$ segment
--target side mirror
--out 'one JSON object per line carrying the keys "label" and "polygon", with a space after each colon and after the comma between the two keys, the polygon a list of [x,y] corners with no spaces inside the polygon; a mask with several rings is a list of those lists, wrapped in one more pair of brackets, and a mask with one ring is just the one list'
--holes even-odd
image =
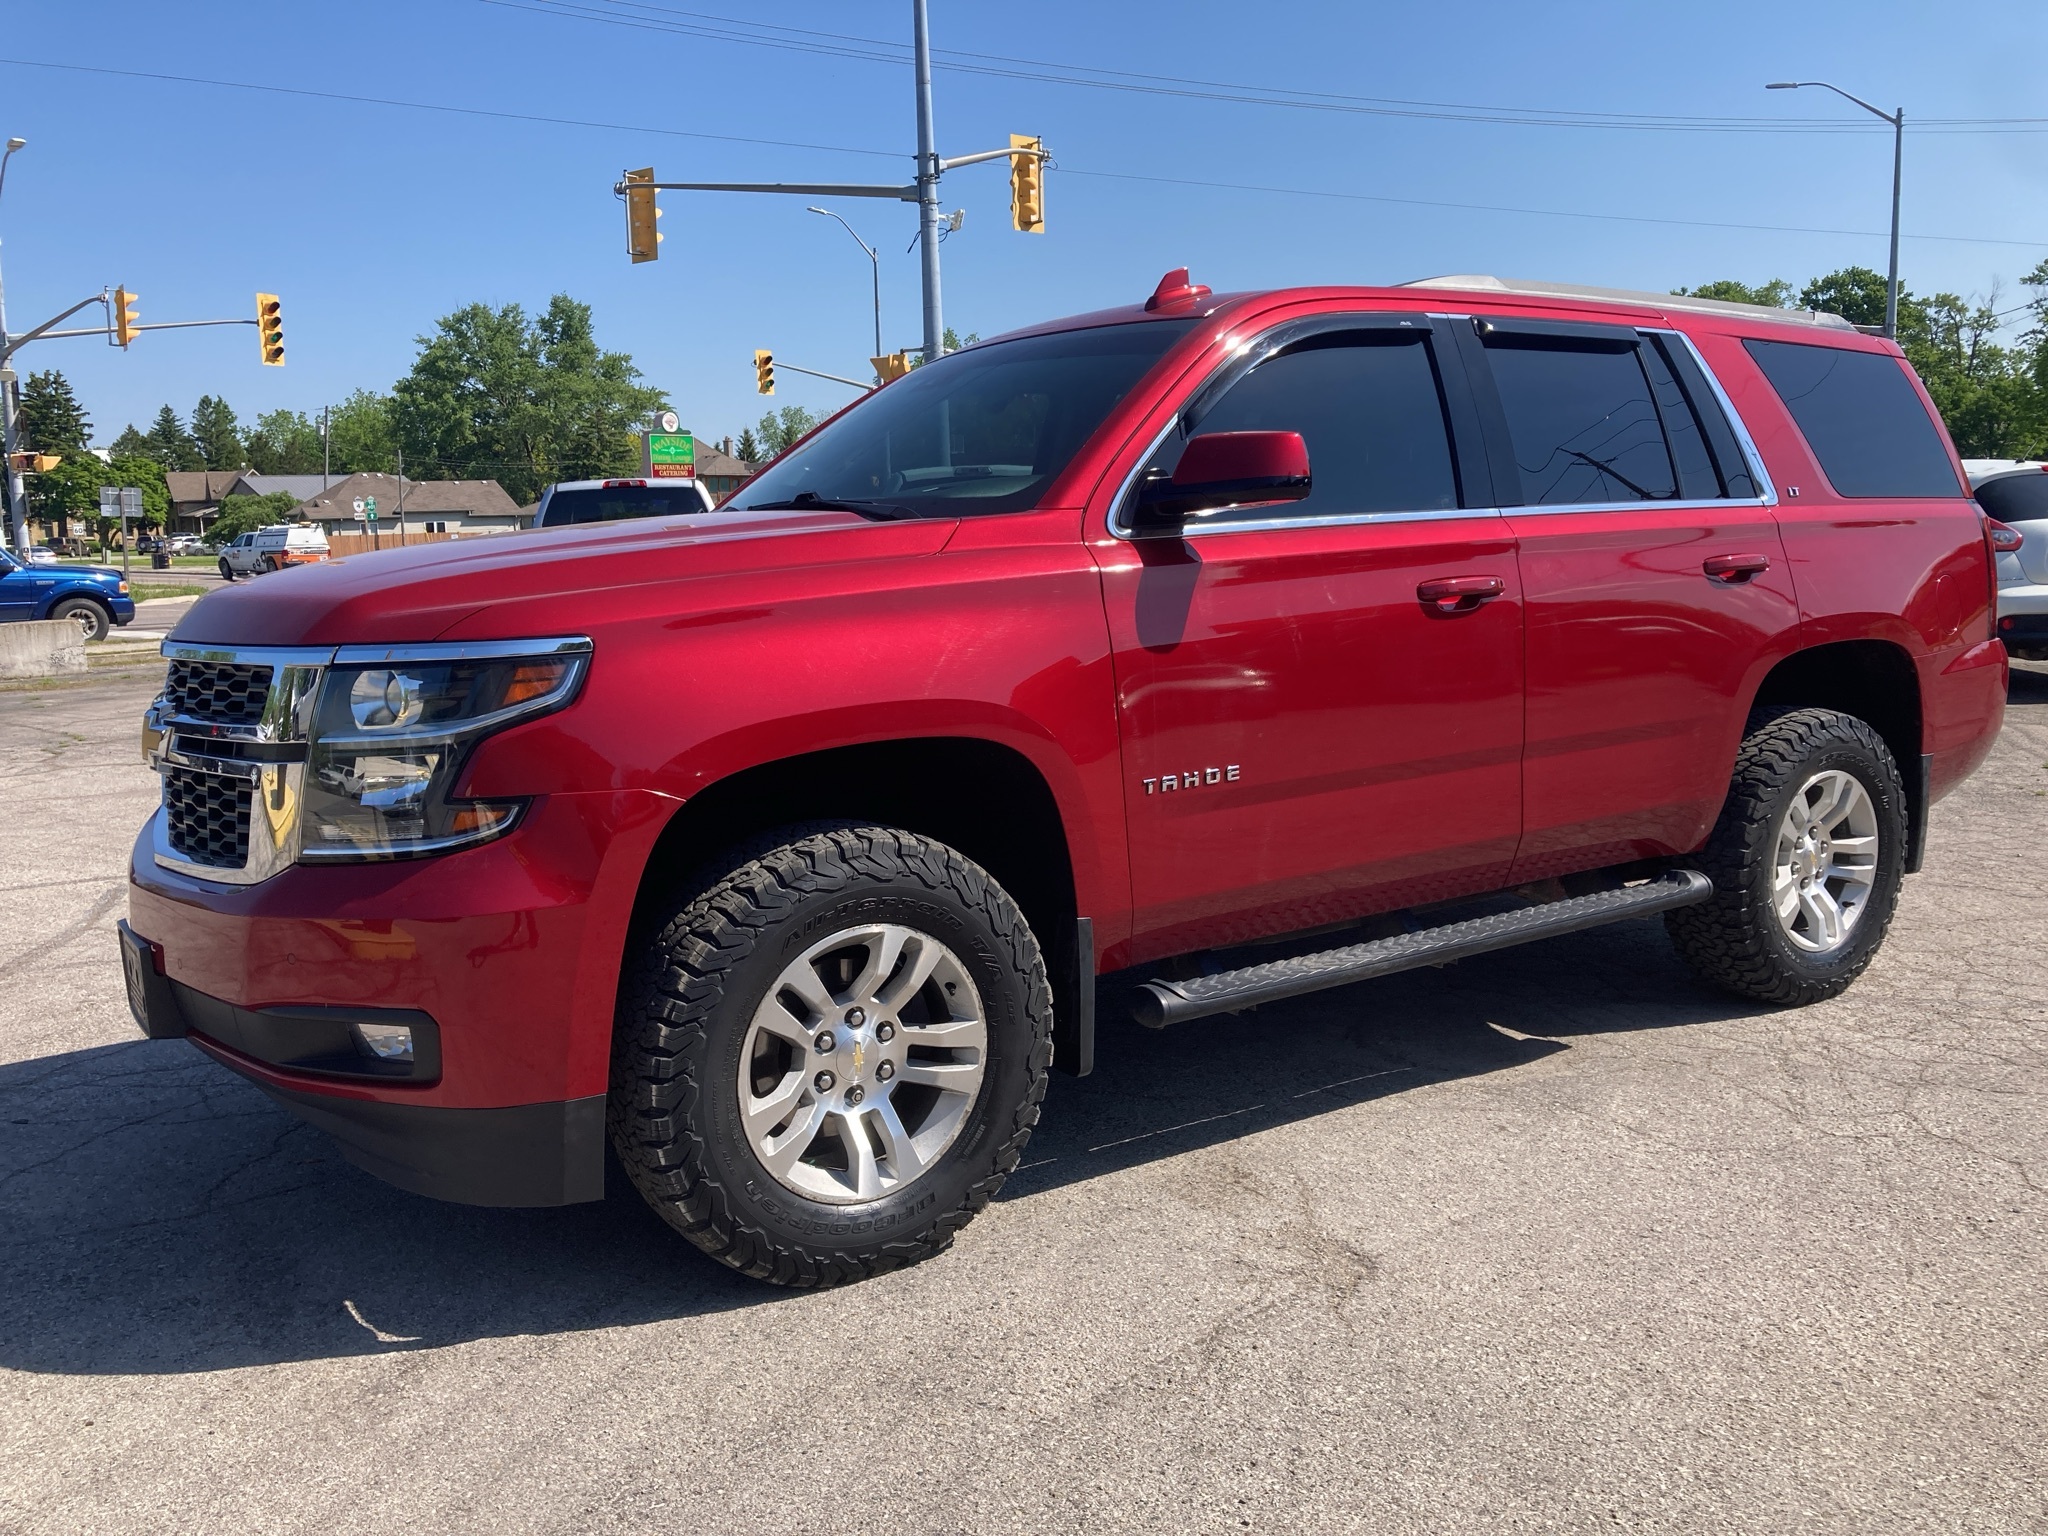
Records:
{"label": "side mirror", "polygon": [[1245,431],[1203,434],[1190,438],[1171,477],[1141,481],[1131,518],[1133,538],[1179,537],[1189,518],[1228,507],[1297,501],[1311,494],[1312,480],[1306,444],[1299,433],[1280,431]]}

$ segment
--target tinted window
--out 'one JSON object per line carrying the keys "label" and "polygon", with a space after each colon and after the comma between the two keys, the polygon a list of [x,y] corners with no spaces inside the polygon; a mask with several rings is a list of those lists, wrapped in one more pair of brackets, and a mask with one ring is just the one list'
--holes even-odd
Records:
{"label": "tinted window", "polygon": [[2048,519],[2048,472],[2034,472],[2010,475],[1986,482],[1974,493],[1979,504],[1992,518],[2007,523]]}
{"label": "tinted window", "polygon": [[785,505],[803,497],[948,517],[1032,507],[1115,406],[1172,346],[1201,321],[1189,319],[1113,325],[991,343],[943,358],[870,395],[748,484],[732,504],[744,508]]}
{"label": "tinted window", "polygon": [[1723,491],[1697,415],[1658,347],[1647,345],[1640,350],[1640,358],[1650,384],[1676,471],[1680,493],[1689,498],[1717,499]]}
{"label": "tinted window", "polygon": [[[1308,499],[1280,508],[1250,506],[1237,515],[1245,519],[1448,509],[1460,504],[1448,434],[1430,348],[1417,337],[1400,344],[1361,340],[1359,332],[1318,335],[1259,363],[1183,427],[1188,434],[1258,430],[1300,432],[1308,449],[1313,488]],[[1169,473],[1185,443],[1176,437],[1155,458],[1152,466]]]}
{"label": "tinted window", "polygon": [[1761,495],[1748,462],[1722,408],[1701,367],[1686,344],[1676,337],[1652,336],[1651,345],[1658,350],[1692,406],[1696,418],[1701,422],[1725,494],[1730,497],[1751,498]]}
{"label": "tinted window", "polygon": [[670,486],[625,486],[555,491],[548,501],[543,526],[549,527],[638,518],[697,513],[705,509],[693,484]]}
{"label": "tinted window", "polygon": [[1960,493],[1957,477],[1941,438],[1900,363],[1890,355],[1795,343],[1745,339],[1744,344],[1790,412],[1835,491],[1844,497],[1945,497]]}
{"label": "tinted window", "polygon": [[1523,497],[1528,504],[1608,503],[1673,497],[1677,489],[1671,458],[1637,348],[1602,350],[1523,344],[1487,348],[1521,477]]}

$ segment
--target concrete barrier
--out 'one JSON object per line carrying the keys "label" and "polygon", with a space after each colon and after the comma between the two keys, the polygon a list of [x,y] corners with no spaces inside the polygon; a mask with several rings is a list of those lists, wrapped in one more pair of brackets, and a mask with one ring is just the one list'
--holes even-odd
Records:
{"label": "concrete barrier", "polygon": [[0,679],[39,678],[86,673],[88,666],[83,632],[78,624],[69,619],[0,623]]}

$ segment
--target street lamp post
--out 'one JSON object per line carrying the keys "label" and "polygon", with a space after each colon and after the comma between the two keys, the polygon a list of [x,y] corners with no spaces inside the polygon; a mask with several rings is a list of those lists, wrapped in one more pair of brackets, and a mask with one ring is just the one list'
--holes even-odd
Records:
{"label": "street lamp post", "polygon": [[1896,339],[1899,292],[1898,259],[1900,232],[1900,204],[1904,108],[1888,113],[1831,83],[1822,81],[1787,81],[1769,83],[1766,89],[1793,89],[1815,87],[1827,89],[1861,107],[1893,126],[1895,137],[1889,263],[1884,336]]}
{"label": "street lamp post", "polygon": [[834,219],[842,225],[870,259],[873,277],[874,343],[874,357],[880,357],[883,351],[879,286],[879,259],[877,249],[868,245],[842,216],[826,208],[811,205],[807,211]]}
{"label": "street lamp post", "polygon": [[[0,283],[0,450],[6,454],[5,480],[7,508],[16,544],[25,557],[29,547],[24,480],[14,464],[18,446],[17,397],[5,320],[4,283]],[[11,136],[6,142],[4,153],[0,153],[0,189],[4,189],[5,170],[12,154],[25,146],[25,139]],[[5,542],[5,534],[0,532],[0,544]]]}

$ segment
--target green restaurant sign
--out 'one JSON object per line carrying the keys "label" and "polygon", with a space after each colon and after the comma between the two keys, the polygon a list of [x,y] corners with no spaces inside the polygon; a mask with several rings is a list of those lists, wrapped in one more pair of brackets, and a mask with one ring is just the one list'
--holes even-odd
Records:
{"label": "green restaurant sign", "polygon": [[694,478],[696,473],[694,436],[687,432],[664,432],[652,431],[644,434],[644,466],[648,478]]}

